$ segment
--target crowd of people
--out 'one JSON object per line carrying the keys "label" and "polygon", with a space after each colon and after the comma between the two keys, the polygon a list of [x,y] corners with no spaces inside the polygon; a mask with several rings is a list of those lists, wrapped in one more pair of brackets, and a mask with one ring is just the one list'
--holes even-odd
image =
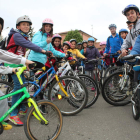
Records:
{"label": "crowd of people", "polygon": [[[40,68],[45,67],[45,70],[47,70],[51,67],[46,55],[45,56],[46,51],[50,53],[59,59],[61,59],[66,56],[68,50],[72,53],[72,59],[80,58],[90,60],[95,58],[106,57],[107,54],[113,54],[118,52],[118,55],[114,55],[116,60],[119,54],[126,56],[129,48],[131,50],[130,54],[140,54],[140,48],[139,50],[140,42],[140,31],[139,8],[135,5],[132,4],[125,7],[123,11],[123,15],[127,18],[128,21],[126,23],[128,27],[129,31],[126,29],[121,29],[118,34],[116,32],[117,26],[114,24],[109,25],[109,29],[111,34],[107,39],[107,41],[100,42],[101,49],[100,53],[94,45],[95,41],[93,37],[88,38],[88,40],[84,40],[78,43],[75,38],[64,42],[62,47],[61,44],[62,37],[58,34],[53,34],[53,20],[48,18],[44,19],[42,23],[40,23],[40,27],[39,31],[35,33],[32,39],[32,43],[28,38],[28,35],[32,22],[29,16],[22,16],[17,19],[16,24],[16,29],[11,29],[9,34],[7,48],[6,46],[7,51],[1,50],[0,48],[0,62],[4,62],[4,66],[0,66],[0,73],[5,74],[11,74],[12,79],[14,83],[14,91],[15,91],[21,88],[20,84],[17,77],[15,73],[15,69],[22,66],[31,64],[35,62],[37,64],[34,68]],[[23,104],[20,108],[20,112],[18,108],[17,108],[12,111],[11,114],[6,120],[10,120],[13,124],[22,126],[23,124],[18,115],[18,114],[25,115],[27,111],[26,107]],[[8,107],[6,99],[0,102],[0,117],[7,111]],[[86,74],[93,73],[94,65],[89,63],[85,64],[80,63],[85,67]],[[17,94],[12,97],[12,106],[17,102],[23,93]],[[13,127],[4,121],[2,123],[5,129],[10,129]],[[0,34],[4,26],[4,20],[0,17]],[[109,65],[110,63],[110,59],[106,59],[106,64]],[[122,63],[118,61],[116,63],[119,67]],[[21,77],[24,83],[25,79],[22,73]],[[135,77],[137,77],[138,73],[135,73]],[[0,91],[0,96],[4,95]],[[55,64],[55,60],[54,59],[52,63]],[[26,50],[29,49],[27,54]],[[26,58],[24,57],[26,53]],[[138,80],[135,78],[136,82]]]}

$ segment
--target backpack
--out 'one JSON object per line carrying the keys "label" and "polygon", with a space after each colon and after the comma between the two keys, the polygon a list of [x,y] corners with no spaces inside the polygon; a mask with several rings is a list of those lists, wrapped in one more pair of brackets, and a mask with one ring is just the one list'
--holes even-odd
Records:
{"label": "backpack", "polygon": [[0,49],[5,50],[9,50],[10,49],[14,47],[16,47],[14,54],[15,53],[16,54],[18,47],[19,46],[12,46],[8,49],[7,48],[7,47],[12,36],[11,34],[10,36],[7,37],[9,38],[5,37],[0,43]]}

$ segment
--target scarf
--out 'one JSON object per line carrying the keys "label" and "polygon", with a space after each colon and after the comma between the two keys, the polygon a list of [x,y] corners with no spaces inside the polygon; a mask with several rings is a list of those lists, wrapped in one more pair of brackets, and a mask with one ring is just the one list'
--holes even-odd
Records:
{"label": "scarf", "polygon": [[28,34],[25,33],[20,30],[17,29],[16,31],[18,32],[23,36],[28,38],[29,37]]}

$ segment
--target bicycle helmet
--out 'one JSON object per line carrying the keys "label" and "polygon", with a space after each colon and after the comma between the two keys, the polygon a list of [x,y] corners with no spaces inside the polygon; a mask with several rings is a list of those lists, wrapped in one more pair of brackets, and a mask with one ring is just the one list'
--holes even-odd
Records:
{"label": "bicycle helmet", "polygon": [[94,42],[95,41],[93,37],[91,37],[87,39],[89,40],[87,41],[93,41]]}
{"label": "bicycle helmet", "polygon": [[69,50],[71,47],[71,43],[69,41],[65,41],[63,44],[64,45],[62,46],[67,45],[69,46]]}
{"label": "bicycle helmet", "polygon": [[109,29],[113,27],[117,28],[118,27],[114,24],[110,24],[108,28],[109,28]]}
{"label": "bicycle helmet", "polygon": [[131,9],[133,9],[137,12],[139,12],[139,8],[135,5],[133,4],[129,4],[131,5],[126,6],[122,12],[122,14],[126,16],[126,12],[130,10]]}
{"label": "bicycle helmet", "polygon": [[52,40],[56,39],[54,38],[59,38],[61,41],[62,37],[58,34],[54,34],[56,35],[53,35]]}
{"label": "bicycle helmet", "polygon": [[83,40],[82,43],[83,45],[83,43],[87,43],[88,41],[87,40]]}
{"label": "bicycle helmet", "polygon": [[100,41],[100,47],[102,45],[106,45],[106,41],[102,41],[101,43]]}
{"label": "bicycle helmet", "polygon": [[76,39],[72,39],[69,41],[70,43],[74,41],[76,42],[77,45],[77,43]]}
{"label": "bicycle helmet", "polygon": [[119,31],[119,35],[121,32],[127,32],[128,34],[128,30],[126,29],[122,29]]}
{"label": "bicycle helmet", "polygon": [[46,24],[50,24],[53,25],[53,23],[52,19],[48,18],[47,18],[43,20],[42,25]]}
{"label": "bicycle helmet", "polygon": [[76,45],[82,45],[82,43],[80,42]]}
{"label": "bicycle helmet", "polygon": [[3,30],[4,22],[3,18],[0,17],[0,23],[2,27],[2,31]]}
{"label": "bicycle helmet", "polygon": [[28,17],[30,16],[25,15],[20,17],[19,17],[16,22],[16,26],[17,26],[22,22],[28,22],[31,26],[32,24],[32,22],[30,18]]}

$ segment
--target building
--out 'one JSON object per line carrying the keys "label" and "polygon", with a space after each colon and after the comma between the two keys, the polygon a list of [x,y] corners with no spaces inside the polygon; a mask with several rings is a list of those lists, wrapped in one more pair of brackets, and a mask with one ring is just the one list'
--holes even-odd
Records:
{"label": "building", "polygon": [[[97,40],[97,38],[96,38],[81,30],[78,30],[81,35],[82,35],[83,39],[84,40],[88,40],[89,37],[93,37],[95,40],[95,47],[99,49],[97,50],[100,50],[100,44],[99,46],[100,42],[96,42]],[[57,34],[61,35],[62,39],[61,43],[63,43],[63,39],[64,40],[66,36],[69,31],[65,31],[67,32],[62,32]]]}

